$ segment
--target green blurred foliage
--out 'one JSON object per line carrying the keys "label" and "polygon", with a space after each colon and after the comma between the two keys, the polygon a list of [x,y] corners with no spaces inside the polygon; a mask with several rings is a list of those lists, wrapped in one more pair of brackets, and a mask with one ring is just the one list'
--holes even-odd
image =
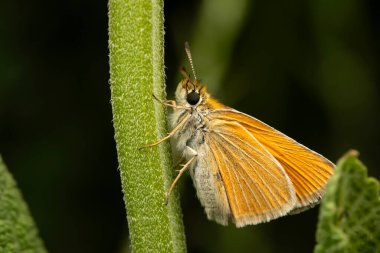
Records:
{"label": "green blurred foliage", "polygon": [[317,236],[317,245],[314,252],[319,253],[331,252],[332,253],[373,253],[380,252],[380,208],[379,181],[373,178],[368,178],[365,166],[358,160],[356,151],[352,151],[338,161],[336,170],[328,185],[325,197],[322,202],[319,217]]}
{"label": "green blurred foliage", "polygon": [[[22,191],[48,250],[52,252],[119,252],[128,238],[113,133],[109,86],[107,36],[107,1],[25,1],[2,1],[0,10],[0,149]],[[172,1],[165,1],[165,16],[166,38],[165,55],[168,95],[172,98],[174,88],[179,80],[178,70],[185,58],[183,45],[186,40],[193,46],[194,62],[198,75],[210,88],[212,94],[226,104],[260,119],[334,161],[347,149],[355,148],[361,151],[361,157],[370,168],[369,174],[379,178],[380,172],[373,170],[380,161],[377,153],[380,148],[380,94],[379,90],[380,76],[380,6],[377,0],[321,1],[249,1],[241,13],[241,4],[227,8],[209,9],[208,21],[225,16],[225,29],[235,13],[244,15],[235,29],[226,36],[208,36],[206,49],[202,48],[204,33],[200,21],[207,1]],[[187,177],[182,179],[181,196],[189,252],[303,252],[312,252],[314,246],[318,207],[301,214],[282,218],[269,223],[240,229],[220,226],[207,220],[193,190],[191,180]],[[208,53],[218,56],[218,52],[211,51],[213,45],[222,50],[219,61],[223,67],[207,64]],[[208,81],[208,73],[213,73]]]}

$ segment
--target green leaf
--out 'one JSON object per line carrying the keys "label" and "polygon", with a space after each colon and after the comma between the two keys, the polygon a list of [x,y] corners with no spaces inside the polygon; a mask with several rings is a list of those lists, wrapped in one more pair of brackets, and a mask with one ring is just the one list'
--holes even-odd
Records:
{"label": "green leaf", "polygon": [[328,184],[326,193],[321,205],[317,234],[317,245],[315,249],[315,253],[337,252],[348,253],[371,253],[380,252],[380,210],[379,183],[376,179],[367,177],[367,171],[365,167],[357,158],[357,152],[352,151],[338,161],[335,173]]}
{"label": "green leaf", "polygon": [[23,199],[14,179],[8,171],[0,155],[0,253],[45,253],[46,251],[42,242],[38,236],[38,232],[36,228],[27,206]]}
{"label": "green leaf", "polygon": [[170,196],[169,203],[165,204],[165,196],[172,180],[173,171],[171,153],[167,142],[151,148],[139,150],[141,146],[156,142],[168,133],[165,107],[153,100],[152,93],[164,100],[165,95],[164,72],[164,31],[163,0],[109,0],[109,34],[111,99],[120,173],[132,248],[133,252],[185,252],[185,238],[177,190]]}

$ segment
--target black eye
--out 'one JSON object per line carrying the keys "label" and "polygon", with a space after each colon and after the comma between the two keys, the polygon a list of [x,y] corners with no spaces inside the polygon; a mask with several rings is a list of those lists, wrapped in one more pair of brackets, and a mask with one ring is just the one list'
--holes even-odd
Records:
{"label": "black eye", "polygon": [[187,94],[187,98],[186,98],[188,103],[191,105],[194,105],[198,103],[200,99],[200,97],[199,93],[195,92],[197,91],[193,91]]}

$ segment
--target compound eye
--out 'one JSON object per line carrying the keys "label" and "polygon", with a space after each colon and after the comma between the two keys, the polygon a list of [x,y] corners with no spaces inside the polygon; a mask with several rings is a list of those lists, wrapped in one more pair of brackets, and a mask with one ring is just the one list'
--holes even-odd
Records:
{"label": "compound eye", "polygon": [[191,105],[195,105],[199,102],[200,98],[199,92],[198,94],[196,91],[193,91],[187,94],[187,98],[186,98],[188,103]]}

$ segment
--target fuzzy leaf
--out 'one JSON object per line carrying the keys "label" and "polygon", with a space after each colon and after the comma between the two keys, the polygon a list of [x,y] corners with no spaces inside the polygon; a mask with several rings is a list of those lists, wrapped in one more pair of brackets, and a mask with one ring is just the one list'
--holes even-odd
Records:
{"label": "fuzzy leaf", "polygon": [[315,249],[315,253],[338,252],[347,253],[371,253],[380,252],[380,209],[379,184],[376,179],[367,177],[367,171],[365,167],[357,158],[357,153],[353,151],[344,156],[338,163],[336,170],[328,185],[326,194],[322,202],[317,233],[317,245]]}
{"label": "fuzzy leaf", "polygon": [[38,236],[38,232],[36,228],[33,220],[18,188],[15,181],[7,169],[0,156],[0,253],[45,253],[46,251],[42,242]]}

